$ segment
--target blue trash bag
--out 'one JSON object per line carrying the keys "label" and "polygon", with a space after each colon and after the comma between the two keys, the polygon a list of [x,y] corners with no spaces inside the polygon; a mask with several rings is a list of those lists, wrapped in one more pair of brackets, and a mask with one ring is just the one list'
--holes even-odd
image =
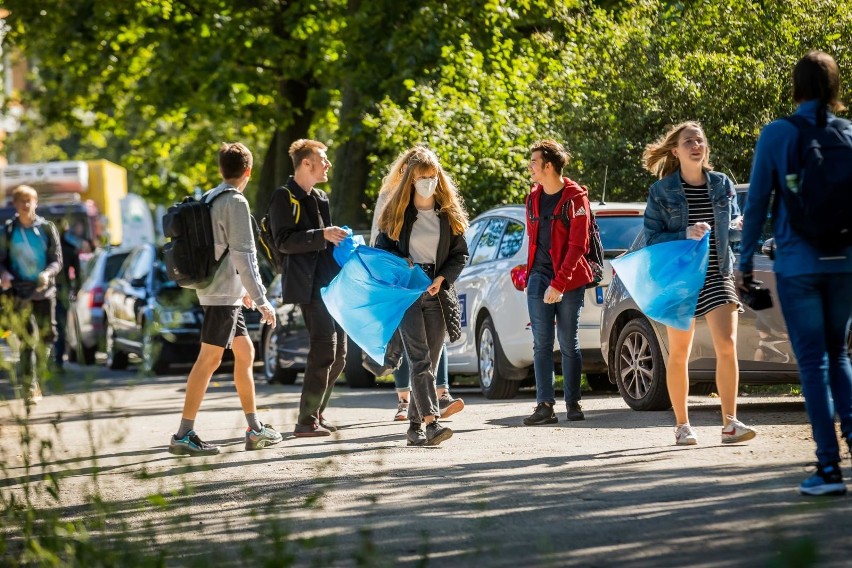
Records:
{"label": "blue trash bag", "polygon": [[353,251],[359,246],[366,245],[362,235],[352,236],[352,230],[346,226],[340,227],[345,230],[350,234],[333,249],[333,257],[339,266],[343,266],[350,256]]}
{"label": "blue trash bag", "polygon": [[407,261],[386,251],[367,246],[361,245],[353,248],[340,272],[327,287],[321,288],[321,294],[329,312],[349,336],[368,355],[376,361],[384,361],[386,348],[393,334],[397,330],[405,312],[429,286],[432,281],[419,266],[410,267]]}
{"label": "blue trash bag", "polygon": [[691,239],[671,241],[652,245],[612,260],[611,264],[630,295],[645,315],[665,325],[682,330],[690,330],[699,294],[705,280],[709,259],[709,232],[700,240]]}

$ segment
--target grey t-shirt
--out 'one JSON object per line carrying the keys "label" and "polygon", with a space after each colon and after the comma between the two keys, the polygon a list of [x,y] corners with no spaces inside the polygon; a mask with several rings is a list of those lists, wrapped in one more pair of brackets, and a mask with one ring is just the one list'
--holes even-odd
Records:
{"label": "grey t-shirt", "polygon": [[417,218],[413,224],[409,244],[409,253],[413,262],[418,263],[434,264],[436,261],[436,256],[440,233],[440,227],[438,214],[434,209],[422,210],[417,208]]}

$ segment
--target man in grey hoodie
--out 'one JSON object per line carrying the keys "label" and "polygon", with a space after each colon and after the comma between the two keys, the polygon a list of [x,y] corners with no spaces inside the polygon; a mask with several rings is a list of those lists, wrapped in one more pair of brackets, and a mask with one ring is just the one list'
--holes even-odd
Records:
{"label": "man in grey hoodie", "polygon": [[259,276],[254,236],[248,203],[243,193],[250,178],[253,161],[251,152],[241,143],[223,143],[219,150],[219,168],[224,182],[204,195],[204,202],[212,202],[211,208],[216,260],[226,256],[219,265],[210,284],[196,291],[204,312],[199,355],[188,377],[183,413],[179,429],[170,439],[169,452],[176,455],[212,455],[220,453],[218,446],[202,441],[194,430],[194,422],[213,373],[219,368],[225,348],[232,349],[234,357],[234,381],[248,425],[246,432],[246,450],[257,450],[281,442],[282,436],[269,425],[259,421],[256,408],[254,380],[252,370],[255,352],[243,318],[242,307],[256,307],[261,311],[263,324],[276,325],[275,310],[265,297],[266,291]]}

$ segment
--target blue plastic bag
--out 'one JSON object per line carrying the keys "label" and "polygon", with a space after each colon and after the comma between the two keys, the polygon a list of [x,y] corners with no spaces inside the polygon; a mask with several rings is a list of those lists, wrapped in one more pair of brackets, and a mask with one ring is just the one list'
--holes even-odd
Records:
{"label": "blue plastic bag", "polygon": [[410,267],[406,260],[382,250],[362,245],[353,247],[340,272],[327,287],[321,289],[321,294],[329,312],[349,336],[368,355],[376,361],[384,361],[386,348],[392,336],[398,328],[406,310],[421,296],[432,282],[419,266]]}
{"label": "blue plastic bag", "polygon": [[705,280],[709,259],[709,232],[700,240],[677,240],[652,245],[612,260],[611,264],[630,295],[645,315],[665,325],[682,330],[690,330],[699,294]]}
{"label": "blue plastic bag", "polygon": [[353,251],[359,246],[366,245],[362,235],[352,236],[352,230],[346,226],[340,227],[345,230],[350,234],[333,249],[333,257],[337,264],[342,267],[348,259]]}

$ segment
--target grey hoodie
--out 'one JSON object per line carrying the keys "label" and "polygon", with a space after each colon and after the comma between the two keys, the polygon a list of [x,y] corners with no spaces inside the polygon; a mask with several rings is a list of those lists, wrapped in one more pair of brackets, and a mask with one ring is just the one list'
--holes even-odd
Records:
{"label": "grey hoodie", "polygon": [[[227,249],[228,255],[219,266],[210,285],[196,290],[201,306],[241,306],[243,297],[247,292],[257,306],[270,305],[265,296],[266,290],[262,283],[258,268],[255,242],[248,201],[239,191],[232,191],[214,201],[211,208],[215,247],[215,258],[220,259]],[[228,189],[235,189],[232,185],[223,183],[205,194],[205,199],[209,199]]]}

